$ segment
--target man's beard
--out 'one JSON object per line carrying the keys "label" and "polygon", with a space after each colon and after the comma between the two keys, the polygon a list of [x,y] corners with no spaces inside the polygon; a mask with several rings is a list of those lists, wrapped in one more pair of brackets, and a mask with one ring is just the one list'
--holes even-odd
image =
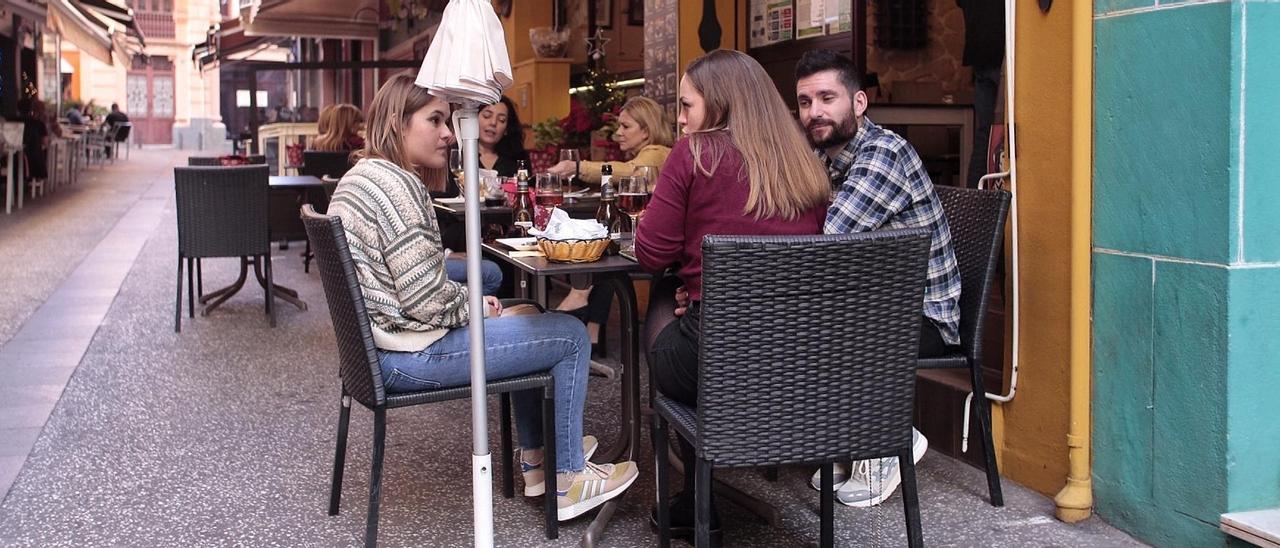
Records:
{"label": "man's beard", "polygon": [[[842,144],[851,140],[856,136],[857,128],[856,119],[852,116],[838,122],[825,119],[811,122],[806,128],[806,136],[813,147],[823,149]],[[812,130],[822,126],[826,126],[832,128],[830,135],[824,139],[817,141],[814,140]]]}

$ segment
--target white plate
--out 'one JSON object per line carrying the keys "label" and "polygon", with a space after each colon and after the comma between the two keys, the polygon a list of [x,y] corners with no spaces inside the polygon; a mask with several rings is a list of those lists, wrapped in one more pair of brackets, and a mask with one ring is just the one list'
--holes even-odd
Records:
{"label": "white plate", "polygon": [[525,238],[510,238],[496,239],[495,241],[517,251],[535,251],[539,249],[537,242],[535,237],[527,237]]}

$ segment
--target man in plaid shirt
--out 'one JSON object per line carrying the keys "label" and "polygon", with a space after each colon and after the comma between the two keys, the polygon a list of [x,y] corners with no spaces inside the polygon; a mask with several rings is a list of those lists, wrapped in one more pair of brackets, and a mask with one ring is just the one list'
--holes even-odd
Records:
{"label": "man in plaid shirt", "polygon": [[[959,343],[959,302],[961,282],[947,221],[930,179],[915,149],[900,136],[879,126],[864,116],[868,100],[861,88],[856,67],[848,58],[826,49],[806,52],[797,65],[797,100],[801,122],[812,145],[828,167],[835,195],[824,224],[824,232],[831,234],[901,228],[926,227],[932,232],[932,239],[921,324],[920,357],[940,356]],[[839,470],[837,499],[848,505],[865,507],[877,505],[892,494],[900,480],[896,458],[857,462],[851,470]],[[913,450],[918,461],[928,447],[926,438],[914,431]],[[819,477],[815,472],[813,483],[817,489]]]}

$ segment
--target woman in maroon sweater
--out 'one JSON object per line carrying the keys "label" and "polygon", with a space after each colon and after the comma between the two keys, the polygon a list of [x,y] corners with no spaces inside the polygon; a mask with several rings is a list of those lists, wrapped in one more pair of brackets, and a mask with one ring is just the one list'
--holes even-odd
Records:
{"label": "woman in maroon sweater", "polygon": [[[651,332],[650,363],[658,390],[666,396],[691,406],[697,404],[698,333],[703,237],[709,234],[734,235],[821,234],[830,192],[827,172],[812,152],[770,78],[755,60],[739,51],[717,50],[692,62],[681,81],[679,91],[679,122],[685,135],[673,148],[637,230],[636,257],[645,270],[657,273],[678,265],[679,282],[660,284],[653,294],[669,294],[676,284],[683,283],[692,301],[686,313],[677,320],[668,307],[652,305],[647,323]],[[693,538],[693,474],[685,474],[685,491],[676,497],[671,511],[673,536]],[[681,440],[687,470],[693,470],[693,449]],[[712,519],[713,539],[719,539],[719,520]]]}

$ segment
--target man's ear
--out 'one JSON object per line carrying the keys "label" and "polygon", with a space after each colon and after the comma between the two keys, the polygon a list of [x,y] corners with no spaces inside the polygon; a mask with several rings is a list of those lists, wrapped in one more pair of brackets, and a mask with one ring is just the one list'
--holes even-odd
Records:
{"label": "man's ear", "polygon": [[854,113],[857,118],[861,118],[864,114],[868,107],[868,98],[865,91],[859,90],[853,95],[853,107]]}

